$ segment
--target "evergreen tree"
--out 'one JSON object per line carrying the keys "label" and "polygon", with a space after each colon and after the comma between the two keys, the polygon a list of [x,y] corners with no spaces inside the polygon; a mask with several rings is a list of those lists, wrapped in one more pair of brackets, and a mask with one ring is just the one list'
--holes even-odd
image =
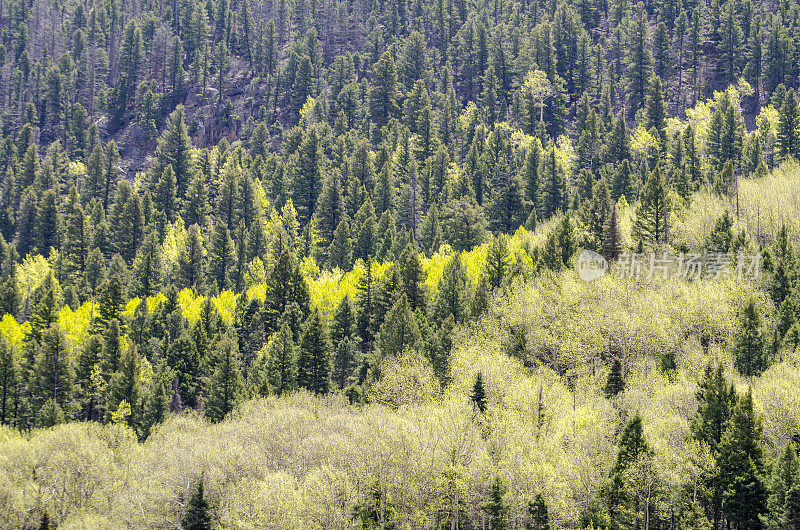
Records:
{"label": "evergreen tree", "polygon": [[352,266],[353,254],[353,247],[347,218],[343,218],[340,222],[334,233],[333,239],[328,250],[329,260],[329,265],[333,268],[337,267],[345,271],[349,270]]}
{"label": "evergreen tree", "polygon": [[204,492],[204,480],[202,476],[197,479],[197,483],[188,503],[183,517],[181,520],[181,528],[184,530],[210,530],[212,527],[212,523],[209,504]]}
{"label": "evergreen tree", "polygon": [[434,297],[431,318],[438,324],[451,315],[456,323],[461,324],[467,319],[470,295],[467,275],[460,254],[456,253],[445,266]]}
{"label": "evergreen tree", "polygon": [[496,476],[489,489],[488,498],[481,506],[482,511],[486,513],[490,527],[494,530],[503,530],[507,529],[509,507],[505,498],[506,488],[499,476]]}
{"label": "evergreen tree", "polygon": [[170,114],[165,131],[160,138],[156,150],[156,154],[151,171],[151,182],[155,183],[163,176],[167,166],[171,166],[175,177],[175,193],[180,200],[185,196],[187,188],[194,177],[195,167],[194,149],[184,119],[184,109],[182,105],[178,105],[174,111]]}
{"label": "evergreen tree", "polygon": [[717,461],[722,492],[723,507],[728,519],[738,528],[761,528],[760,515],[765,514],[767,510],[767,489],[763,480],[764,467],[762,450],[760,446],[762,431],[761,421],[753,409],[752,391],[739,398],[731,416],[730,421],[720,443]]}
{"label": "evergreen tree", "polygon": [[650,174],[640,194],[640,202],[636,209],[636,216],[633,231],[638,241],[647,244],[658,244],[664,241],[667,228],[666,223],[669,211],[666,186],[662,175],[657,166]]}
{"label": "evergreen tree", "polygon": [[317,394],[326,394],[330,388],[331,362],[331,350],[327,326],[318,310],[314,309],[304,325],[300,345],[300,350],[298,362],[298,374],[297,378],[299,386]]}
{"label": "evergreen tree", "polygon": [[161,246],[158,242],[156,232],[150,232],[146,237],[136,256],[133,264],[132,273],[132,282],[130,291],[133,296],[138,296],[143,298],[154,295],[159,289],[161,284],[162,270],[162,259]]}
{"label": "evergreen tree", "polygon": [[749,376],[758,376],[767,368],[768,363],[766,346],[761,327],[761,319],[755,301],[751,298],[743,307],[740,319],[740,330],[735,339],[734,348],[734,357],[736,366],[742,375]]}
{"label": "evergreen tree", "polygon": [[382,358],[401,355],[407,349],[415,350],[422,346],[422,337],[417,320],[412,310],[405,294],[401,295],[385,315],[385,320],[380,327],[376,343],[376,348]]}
{"label": "evergreen tree", "polygon": [[391,54],[388,51],[383,53],[379,60],[373,67],[373,76],[369,91],[369,103],[370,115],[373,122],[380,127],[386,125],[388,121],[398,110],[397,99],[398,95],[397,86],[397,73],[395,63]]}
{"label": "evergreen tree", "polygon": [[603,232],[601,252],[604,257],[608,260],[616,259],[622,251],[621,235],[617,219],[617,209],[614,203],[610,209],[610,214],[607,219]]}
{"label": "evergreen tree", "polygon": [[208,269],[209,281],[216,282],[218,288],[221,289],[229,288],[233,285],[232,281],[236,270],[236,248],[229,229],[224,223],[218,221],[215,225],[211,237],[211,245],[209,251]]}
{"label": "evergreen tree", "polygon": [[625,383],[622,372],[622,366],[619,359],[614,359],[604,390],[605,395],[609,399],[624,391],[625,387]]}
{"label": "evergreen tree", "polygon": [[526,529],[531,530],[550,530],[549,516],[547,506],[541,493],[537,493],[533,502],[530,502],[528,506],[528,514],[530,518],[530,522],[526,524]]}
{"label": "evergreen tree", "polygon": [[209,380],[206,394],[205,411],[207,417],[213,421],[221,421],[234,407],[241,398],[242,394],[241,363],[240,353],[235,342],[226,336],[219,341],[212,355],[213,372]]}
{"label": "evergreen tree", "polygon": [[780,108],[777,136],[777,142],[779,155],[783,159],[791,157],[797,158],[800,151],[800,107],[794,89],[790,88],[786,93]]}
{"label": "evergreen tree", "polygon": [[58,325],[54,325],[45,330],[42,335],[41,344],[36,350],[30,387],[31,404],[35,410],[40,410],[51,398],[62,410],[66,409],[71,400],[74,380],[74,373],[66,342],[62,332]]}
{"label": "evergreen tree", "polygon": [[485,274],[487,279],[488,285],[491,289],[498,289],[501,285],[507,274],[510,266],[509,262],[510,258],[508,248],[508,244],[506,236],[502,234],[493,239],[488,251],[485,264]]}
{"label": "evergreen tree", "polygon": [[292,331],[285,321],[278,331],[271,336],[267,344],[265,353],[266,359],[266,378],[272,391],[278,395],[297,389],[297,381],[298,369],[297,348],[294,342]]}
{"label": "evergreen tree", "polygon": [[470,398],[474,406],[481,414],[485,413],[487,405],[487,400],[482,373],[479,371],[476,375],[472,391]]}
{"label": "evergreen tree", "polygon": [[20,378],[21,374],[19,365],[14,355],[14,349],[5,338],[0,339],[0,425],[11,425],[16,418],[13,411],[14,401],[14,397],[20,382]]}

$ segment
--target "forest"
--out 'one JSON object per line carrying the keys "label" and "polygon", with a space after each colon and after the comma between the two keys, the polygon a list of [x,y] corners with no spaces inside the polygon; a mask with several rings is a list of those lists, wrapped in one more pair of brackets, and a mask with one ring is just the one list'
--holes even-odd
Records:
{"label": "forest", "polygon": [[[800,530],[800,92],[800,4],[792,0],[259,0],[4,0],[0,13],[0,529],[161,528],[383,529]],[[594,256],[604,268],[587,282],[584,256]]]}

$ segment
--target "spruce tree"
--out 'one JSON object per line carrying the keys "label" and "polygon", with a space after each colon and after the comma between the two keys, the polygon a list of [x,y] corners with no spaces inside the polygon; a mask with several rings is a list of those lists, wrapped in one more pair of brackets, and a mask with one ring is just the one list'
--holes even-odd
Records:
{"label": "spruce tree", "polygon": [[53,325],[42,333],[41,344],[36,350],[32,376],[29,384],[31,403],[35,410],[39,410],[50,398],[63,410],[71,402],[74,378],[74,373],[65,337],[58,325]]}
{"label": "spruce tree", "polygon": [[502,284],[508,272],[510,265],[510,259],[507,238],[502,234],[494,238],[489,248],[485,264],[485,273],[489,288],[493,290],[499,288]]}
{"label": "spruce tree", "polygon": [[468,318],[470,295],[470,290],[467,276],[460,254],[456,253],[445,266],[434,297],[431,317],[437,325],[451,315],[456,323],[461,324]]}
{"label": "spruce tree", "polygon": [[236,248],[229,229],[224,223],[218,221],[215,225],[212,233],[209,251],[208,270],[209,282],[215,282],[219,290],[230,288],[233,284],[233,278],[236,271]]}
{"label": "spruce tree", "polygon": [[490,527],[494,530],[507,530],[509,506],[505,498],[506,488],[501,478],[498,475],[492,482],[488,492],[487,499],[481,506],[482,511],[486,513]]}
{"label": "spruce tree", "polygon": [[205,412],[207,417],[213,421],[221,421],[234,407],[242,397],[241,358],[237,345],[231,338],[226,336],[219,341],[212,356],[213,371],[209,380],[206,393]]}
{"label": "spruce tree", "polygon": [[625,383],[622,372],[622,366],[619,359],[614,359],[604,390],[605,395],[609,399],[617,395],[625,390]]}
{"label": "spruce tree", "polygon": [[533,502],[530,502],[528,506],[528,513],[530,521],[526,525],[526,530],[550,530],[549,516],[547,506],[541,493],[537,493]]}
{"label": "spruce tree", "polygon": [[193,493],[190,498],[185,512],[181,522],[181,528],[184,530],[211,530],[212,523],[209,504],[204,492],[204,480],[202,476],[197,480]]}
{"label": "spruce tree", "polygon": [[800,151],[800,105],[794,89],[790,88],[786,93],[780,109],[777,136],[777,141],[778,151],[782,160],[791,157],[797,158]]}
{"label": "spruce tree", "polygon": [[348,221],[345,217],[340,222],[334,233],[333,239],[328,250],[328,261],[331,268],[338,268],[344,271],[348,271],[352,267],[353,253],[353,248]]}
{"label": "spruce tree", "polygon": [[763,477],[764,472],[763,453],[761,447],[762,425],[753,408],[752,391],[739,398],[719,447],[717,462],[722,493],[722,506],[728,519],[738,528],[756,528],[761,526],[760,515],[765,514],[767,510],[767,491]]}
{"label": "spruce tree", "polygon": [[0,341],[0,425],[10,425],[15,419],[13,411],[14,395],[20,382],[20,378],[21,374],[19,365],[14,355],[14,350],[10,343],[3,337]]}
{"label": "spruce tree", "polygon": [[326,394],[330,388],[331,362],[331,350],[327,326],[318,309],[314,309],[304,325],[300,345],[300,350],[298,362],[298,385],[316,394]]}
{"label": "spruce tree", "polygon": [[151,182],[156,183],[161,179],[167,166],[172,166],[175,178],[175,194],[181,200],[185,195],[188,187],[194,176],[195,166],[194,148],[188,134],[188,130],[184,120],[184,109],[183,105],[178,105],[174,111],[170,114],[165,131],[160,138],[156,150],[156,154],[151,171]]}
{"label": "spruce tree", "polygon": [[419,349],[422,345],[422,337],[417,320],[411,309],[405,294],[401,294],[397,300],[385,316],[385,320],[380,328],[376,342],[376,347],[381,357],[399,356],[407,349]]}
{"label": "spruce tree", "polygon": [[767,367],[768,363],[766,346],[761,327],[761,319],[754,299],[750,299],[745,305],[740,316],[740,330],[735,339],[734,346],[734,356],[735,364],[740,373],[745,376],[759,376]]}
{"label": "spruce tree", "polygon": [[664,241],[666,230],[665,223],[668,217],[669,209],[665,180],[657,166],[650,174],[640,194],[640,202],[636,209],[633,231],[637,240],[645,244],[658,244]]}
{"label": "spruce tree", "polygon": [[470,398],[474,406],[481,414],[485,413],[487,406],[487,399],[482,374],[480,371],[476,374]]}
{"label": "spruce tree", "polygon": [[273,392],[279,395],[297,389],[298,362],[297,355],[297,348],[293,340],[292,331],[285,321],[278,331],[271,336],[267,344],[266,352],[267,360],[267,380]]}
{"label": "spruce tree", "polygon": [[789,491],[786,497],[786,502],[784,507],[783,530],[800,530],[800,485],[795,484]]}

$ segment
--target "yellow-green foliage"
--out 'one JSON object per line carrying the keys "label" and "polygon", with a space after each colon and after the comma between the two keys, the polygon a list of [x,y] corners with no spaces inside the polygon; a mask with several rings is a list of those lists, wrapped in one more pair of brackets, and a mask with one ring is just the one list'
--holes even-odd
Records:
{"label": "yellow-green foliage", "polygon": [[[753,240],[763,243],[770,243],[782,224],[786,225],[791,239],[796,244],[800,242],[800,164],[793,160],[784,163],[767,176],[759,179],[743,179],[740,183],[739,203],[740,220]],[[735,212],[736,205],[732,204],[731,211]]]}
{"label": "yellow-green foliage", "polygon": [[74,312],[67,306],[62,307],[58,314],[58,323],[65,336],[70,347],[74,349],[79,348],[89,336],[88,332],[93,312],[95,308],[93,302],[86,302]]}
{"label": "yellow-green foliage", "polygon": [[[192,413],[171,417],[142,445],[121,426],[72,423],[24,436],[0,429],[0,519],[12,527],[31,526],[39,507],[45,507],[60,527],[153,527],[180,520],[196,476],[203,471],[207,492],[225,527],[297,529],[318,527],[347,528],[355,505],[379,482],[396,511],[398,527],[418,527],[424,516],[448,505],[454,492],[465,506],[479,506],[485,499],[485,485],[498,473],[507,485],[511,519],[522,520],[533,492],[542,492],[555,527],[570,527],[607,480],[620,427],[635,410],[641,413],[648,442],[655,450],[655,469],[667,495],[679,495],[685,484],[698,480],[712,461],[706,450],[689,441],[689,421],[696,408],[696,382],[707,360],[697,338],[703,330],[712,336],[711,355],[730,367],[729,342],[735,330],[735,312],[740,300],[752,295],[752,285],[712,281],[640,283],[609,278],[585,284],[569,271],[518,285],[498,299],[483,322],[455,332],[450,386],[439,394],[424,361],[397,360],[420,369],[401,370],[371,392],[389,405],[348,406],[343,395],[316,397],[303,392],[245,402],[222,423],[212,424]],[[766,450],[772,455],[800,426],[797,355],[792,354],[752,381],[757,410],[764,415]],[[601,355],[611,342],[620,345],[627,390],[610,401],[601,394],[609,369]],[[482,371],[489,405],[485,416],[477,413],[468,398],[477,372]],[[507,355],[512,326],[525,338],[520,357]],[[659,368],[662,353],[676,353],[677,370],[668,377]],[[427,382],[423,393],[410,388],[415,375]],[[748,381],[733,375],[729,367],[727,373],[742,391]],[[181,304],[196,305],[198,300],[184,293]],[[570,390],[568,376],[573,378],[575,393]]]}
{"label": "yellow-green foliage", "polygon": [[30,323],[26,322],[20,325],[13,316],[9,314],[5,314],[0,321],[0,332],[10,343],[20,349],[22,345],[26,331],[30,329]]}

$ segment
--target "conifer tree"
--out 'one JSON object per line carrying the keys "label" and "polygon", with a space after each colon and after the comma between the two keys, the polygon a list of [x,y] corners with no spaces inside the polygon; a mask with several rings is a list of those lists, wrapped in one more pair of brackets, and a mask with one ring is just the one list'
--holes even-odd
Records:
{"label": "conifer tree", "polygon": [[761,420],[756,414],[753,408],[752,391],[739,398],[731,416],[730,421],[720,443],[717,461],[722,492],[722,505],[728,520],[739,528],[761,527],[760,515],[765,514],[767,509],[767,489],[763,480],[764,466],[761,445],[762,427]]}
{"label": "conifer tree", "polygon": [[50,398],[64,411],[72,399],[71,393],[73,389],[74,373],[66,342],[62,332],[58,325],[54,325],[45,330],[42,335],[41,344],[36,350],[30,387],[30,396],[34,410],[39,410]]}
{"label": "conifer tree", "polygon": [[159,289],[161,285],[162,273],[162,259],[161,246],[158,242],[156,232],[150,232],[146,237],[136,256],[133,264],[132,273],[132,282],[130,291],[133,296],[146,297],[154,295]]}
{"label": "conifer tree", "polygon": [[182,285],[189,287],[194,287],[201,291],[205,284],[205,268],[204,264],[205,256],[205,249],[203,244],[203,240],[200,228],[197,224],[192,224],[188,229],[186,240],[180,251],[178,258],[179,270]]}
{"label": "conifer tree", "polygon": [[777,138],[778,151],[782,160],[791,157],[797,158],[800,151],[800,107],[794,89],[790,88],[786,93],[780,108]]}
{"label": "conifer tree", "polygon": [[17,361],[15,358],[13,348],[7,340],[4,338],[0,340],[0,425],[10,425],[15,419],[13,410],[14,398],[15,393],[20,382],[21,371]]}
{"label": "conifer tree", "polygon": [[419,349],[422,345],[422,337],[417,320],[411,309],[405,294],[401,294],[389,311],[385,315],[385,319],[380,328],[376,342],[376,348],[380,354],[381,358],[385,357],[398,356],[408,349]]}
{"label": "conifer tree", "polygon": [[181,528],[184,530],[211,530],[212,523],[209,504],[204,492],[204,480],[202,476],[197,479],[197,482],[187,505],[186,511],[181,521]]}
{"label": "conifer tree", "polygon": [[528,506],[528,514],[530,517],[530,522],[526,524],[526,529],[531,530],[550,530],[549,516],[547,506],[541,493],[537,493],[533,502],[530,502]]}
{"label": "conifer tree", "polygon": [[169,117],[166,129],[160,138],[156,150],[156,154],[151,171],[151,181],[155,183],[162,177],[167,166],[172,166],[175,178],[175,189],[176,195],[179,199],[184,197],[187,189],[194,176],[195,164],[194,149],[184,119],[184,108],[179,104]]}
{"label": "conifer tree", "polygon": [[640,202],[636,209],[636,216],[633,230],[637,240],[645,244],[658,244],[664,241],[666,230],[665,224],[669,211],[666,186],[662,174],[657,166],[650,174],[640,194]]}
{"label": "conifer tree", "polygon": [[624,391],[625,387],[625,383],[622,372],[622,366],[619,359],[614,359],[604,390],[605,395],[609,399]]}
{"label": "conifer tree", "polygon": [[212,233],[209,251],[208,272],[210,282],[216,282],[217,286],[220,290],[232,287],[233,277],[236,271],[236,248],[229,229],[224,223],[218,221],[215,225]]}
{"label": "conifer tree", "polygon": [[480,371],[476,374],[470,398],[474,406],[481,414],[485,413],[487,406],[487,399],[482,374]]}
{"label": "conifer tree", "polygon": [[127,421],[129,426],[137,428],[141,419],[141,401],[142,397],[141,378],[141,362],[136,345],[132,345],[122,353],[117,371],[113,374],[108,384],[108,410],[112,413],[118,409],[123,402],[127,402],[130,406],[131,414]]}
{"label": "conifer tree", "polygon": [[541,210],[542,219],[548,219],[560,211],[566,210],[568,200],[564,170],[558,162],[556,156],[555,146],[553,144],[546,154],[543,163],[542,188],[541,186],[539,203]]}
{"label": "conifer tree", "polygon": [[489,248],[485,264],[485,274],[487,279],[488,287],[493,290],[500,287],[508,272],[510,264],[510,259],[507,238],[502,234],[494,238]]}
{"label": "conifer tree", "polygon": [[314,309],[304,325],[300,345],[300,350],[298,362],[298,374],[297,378],[299,386],[317,394],[327,394],[330,388],[331,364],[331,348],[327,326],[318,310]]}
{"label": "conifer tree", "polygon": [[507,530],[509,506],[505,498],[506,488],[499,476],[496,476],[489,489],[487,500],[481,506],[482,511],[486,513],[490,527],[494,530]]}
{"label": "conifer tree", "polygon": [[601,252],[604,257],[608,260],[613,260],[617,258],[622,251],[621,237],[617,217],[617,211],[616,204],[612,204],[610,208],[610,213],[604,227]]}
{"label": "conifer tree", "polygon": [[237,345],[230,337],[226,336],[219,341],[212,356],[213,371],[209,380],[206,393],[205,410],[206,416],[213,421],[221,421],[234,407],[242,397],[241,358]]}
{"label": "conifer tree", "polygon": [[766,346],[761,327],[761,319],[754,299],[750,299],[745,305],[740,316],[740,322],[741,328],[735,339],[734,348],[734,356],[736,367],[743,376],[758,376],[767,368],[768,363]]}
{"label": "conifer tree", "polygon": [[371,120],[380,127],[386,125],[388,121],[398,110],[397,99],[398,95],[397,84],[397,73],[395,63],[391,54],[388,51],[383,53],[379,60],[373,67],[373,75],[372,82],[369,89],[369,105]]}
{"label": "conifer tree", "polygon": [[288,392],[297,388],[297,381],[298,369],[297,348],[293,340],[292,332],[285,321],[278,331],[271,336],[266,347],[267,372],[266,377],[272,391],[279,395]]}
{"label": "conifer tree", "polygon": [[329,264],[332,268],[338,267],[342,270],[346,271],[351,268],[353,259],[353,247],[347,218],[343,218],[335,230],[331,244],[328,250]]}
{"label": "conifer tree", "polygon": [[433,301],[432,319],[438,324],[451,315],[456,323],[462,324],[468,316],[469,310],[470,294],[467,275],[460,254],[456,253],[445,266]]}
{"label": "conifer tree", "polygon": [[800,466],[794,444],[788,441],[773,467],[767,506],[769,527],[779,528],[786,515],[785,511],[789,491],[800,482]]}

